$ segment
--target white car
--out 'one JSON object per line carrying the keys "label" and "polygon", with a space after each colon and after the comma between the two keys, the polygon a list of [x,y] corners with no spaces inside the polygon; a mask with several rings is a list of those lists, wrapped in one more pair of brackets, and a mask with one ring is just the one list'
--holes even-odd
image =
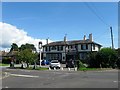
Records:
{"label": "white car", "polygon": [[59,61],[58,63],[58,60],[52,60],[50,63],[50,68],[59,68],[60,70],[61,65]]}

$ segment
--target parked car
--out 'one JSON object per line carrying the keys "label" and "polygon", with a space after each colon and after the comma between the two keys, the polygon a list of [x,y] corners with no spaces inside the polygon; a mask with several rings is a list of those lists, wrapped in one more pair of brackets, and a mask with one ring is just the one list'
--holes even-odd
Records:
{"label": "parked car", "polygon": [[50,67],[51,69],[55,68],[59,68],[60,70],[61,65],[59,61],[57,60],[52,60],[50,63]]}
{"label": "parked car", "polygon": [[68,68],[74,68],[74,61],[73,60],[69,60],[67,61],[66,62],[66,68],[70,67]]}
{"label": "parked car", "polygon": [[50,60],[42,60],[41,65],[49,65],[50,64]]}

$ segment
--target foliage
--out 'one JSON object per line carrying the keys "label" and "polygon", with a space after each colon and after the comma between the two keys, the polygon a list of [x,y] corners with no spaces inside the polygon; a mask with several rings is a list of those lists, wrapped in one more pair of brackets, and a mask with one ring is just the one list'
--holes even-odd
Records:
{"label": "foliage", "polygon": [[89,65],[89,67],[94,68],[92,67],[96,68],[99,68],[100,66],[100,60],[97,60],[96,56],[97,58],[97,53],[95,52],[89,53],[89,56],[87,57],[88,61],[87,61]]}
{"label": "foliage", "polygon": [[20,52],[21,51],[27,49],[29,49],[33,51],[36,51],[36,49],[34,45],[32,44],[28,44],[27,42],[24,46],[24,44],[21,45],[21,47],[19,47]]}
{"label": "foliage", "polygon": [[3,57],[5,58],[2,58],[2,63],[5,64],[10,64],[11,58],[7,57]]}
{"label": "foliage", "polygon": [[25,50],[20,51],[18,55],[18,58],[19,60],[27,63],[27,67],[29,67],[29,63],[32,63],[36,61],[37,59],[37,53],[33,53],[32,50],[28,49],[23,49]]}
{"label": "foliage", "polygon": [[118,68],[120,69],[120,57],[119,57],[116,63]]}
{"label": "foliage", "polygon": [[14,42],[11,46],[10,52],[13,51],[18,51],[18,45],[15,43]]}
{"label": "foliage", "polygon": [[101,65],[103,67],[108,68],[106,67],[110,68],[109,67],[115,68],[115,64],[117,60],[117,55],[116,51],[110,48],[105,48],[101,49],[99,53],[98,52],[99,56],[97,59],[99,60],[100,58],[102,60]]}
{"label": "foliage", "polygon": [[84,71],[95,70],[101,70],[97,68],[90,68],[82,67],[84,68],[79,68],[79,70]]}
{"label": "foliage", "polygon": [[[27,42],[26,44],[23,44],[19,48],[18,45],[16,43],[14,43],[11,45],[10,53],[14,54],[15,59],[18,64],[19,62],[23,61],[23,62],[26,62],[27,63],[27,67],[29,67],[29,63],[35,63],[37,59],[38,56],[37,55],[35,46],[33,44],[28,44]],[[6,61],[5,59],[4,61]],[[9,63],[11,63],[9,62]],[[9,60],[10,61],[10,60]]]}
{"label": "foliage", "polygon": [[79,66],[80,68],[84,68],[85,66],[80,60],[79,62]]}
{"label": "foliage", "polygon": [[102,48],[99,52],[93,53],[89,53],[88,61],[89,67],[100,68],[100,67],[105,68],[112,68],[110,67],[115,68],[116,63],[117,59],[117,52],[114,50],[110,48]]}

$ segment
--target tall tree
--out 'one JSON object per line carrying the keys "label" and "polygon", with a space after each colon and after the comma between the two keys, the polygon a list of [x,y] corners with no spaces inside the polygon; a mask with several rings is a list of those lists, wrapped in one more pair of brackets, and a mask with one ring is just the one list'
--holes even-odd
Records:
{"label": "tall tree", "polygon": [[18,45],[16,43],[12,43],[11,47],[10,52],[13,51],[18,51]]}
{"label": "tall tree", "polygon": [[36,49],[34,45],[32,44],[31,44],[25,43],[27,44],[22,44],[20,48],[19,47],[20,51],[22,50],[29,49],[33,51],[36,51]]}
{"label": "tall tree", "polygon": [[20,61],[25,62],[27,63],[27,67],[29,67],[29,63],[33,63],[36,62],[37,58],[37,54],[32,52],[30,49],[25,49],[21,51],[20,51],[18,55]]}

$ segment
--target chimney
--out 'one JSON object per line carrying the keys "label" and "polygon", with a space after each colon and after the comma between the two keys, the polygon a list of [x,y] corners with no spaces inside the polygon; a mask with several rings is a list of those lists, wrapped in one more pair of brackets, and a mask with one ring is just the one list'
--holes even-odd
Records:
{"label": "chimney", "polygon": [[83,40],[85,41],[86,40],[86,36],[85,34]]}
{"label": "chimney", "polygon": [[49,38],[46,39],[46,44],[50,43],[48,42]]}
{"label": "chimney", "polygon": [[66,34],[64,37],[64,42],[68,41],[67,40]]}
{"label": "chimney", "polygon": [[93,33],[89,34],[89,40],[92,41],[93,41],[92,34]]}

